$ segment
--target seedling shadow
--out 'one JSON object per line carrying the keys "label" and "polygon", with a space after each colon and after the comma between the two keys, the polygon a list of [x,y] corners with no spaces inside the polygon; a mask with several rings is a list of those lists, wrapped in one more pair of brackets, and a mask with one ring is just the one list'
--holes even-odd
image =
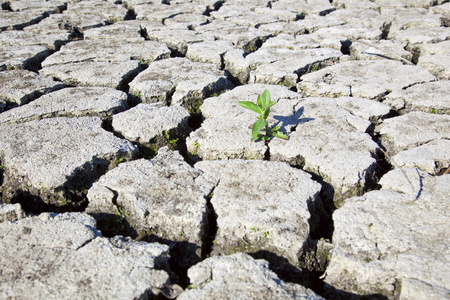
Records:
{"label": "seedling shadow", "polygon": [[270,127],[273,128],[277,126],[281,126],[280,131],[281,131],[286,134],[287,134],[287,132],[286,128],[290,128],[289,132],[297,131],[296,130],[297,126],[300,124],[306,123],[310,121],[315,120],[314,118],[301,118],[304,112],[304,108],[303,106],[296,111],[296,112],[291,115],[287,116],[275,115],[273,117],[276,121],[274,125]]}

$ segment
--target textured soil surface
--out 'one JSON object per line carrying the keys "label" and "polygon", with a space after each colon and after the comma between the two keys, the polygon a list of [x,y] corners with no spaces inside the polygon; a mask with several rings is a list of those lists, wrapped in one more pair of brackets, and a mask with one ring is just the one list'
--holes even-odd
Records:
{"label": "textured soil surface", "polygon": [[[0,0],[0,299],[414,299],[450,299],[450,2],[443,0],[111,0]],[[252,125],[259,115],[238,105],[238,101],[256,101],[266,89],[274,103],[267,118],[269,131],[277,127],[289,139],[272,138],[252,140]]]}

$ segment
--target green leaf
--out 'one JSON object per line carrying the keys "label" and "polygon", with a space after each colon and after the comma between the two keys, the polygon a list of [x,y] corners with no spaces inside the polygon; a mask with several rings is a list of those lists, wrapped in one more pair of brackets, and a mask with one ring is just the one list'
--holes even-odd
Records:
{"label": "green leaf", "polygon": [[261,95],[258,95],[257,101],[257,105],[261,108],[263,107],[262,104],[261,99]]}
{"label": "green leaf", "polygon": [[269,102],[268,107],[270,107],[276,104],[278,102],[270,101]]}
{"label": "green leaf", "polygon": [[272,129],[272,132],[277,132],[281,127],[281,125],[277,126]]}
{"label": "green leaf", "polygon": [[267,123],[265,120],[259,120],[255,122],[252,127],[252,142],[260,137],[260,131],[266,127]]}
{"label": "green leaf", "polygon": [[263,113],[261,109],[254,103],[250,101],[238,101],[238,104],[243,107],[250,110],[254,111],[260,114],[262,114]]}
{"label": "green leaf", "polygon": [[285,140],[289,140],[289,137],[287,135],[280,131],[276,131],[272,133],[274,137],[277,137]]}
{"label": "green leaf", "polygon": [[271,102],[270,99],[270,95],[268,90],[266,89],[261,96],[261,103],[262,108],[267,108],[270,102]]}

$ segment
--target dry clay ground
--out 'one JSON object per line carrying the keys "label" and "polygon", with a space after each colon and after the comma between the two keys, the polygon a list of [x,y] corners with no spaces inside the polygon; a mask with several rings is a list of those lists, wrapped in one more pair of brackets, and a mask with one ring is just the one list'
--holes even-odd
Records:
{"label": "dry clay ground", "polygon": [[[358,299],[450,299],[449,205],[450,185],[450,40],[450,2],[442,0],[222,0],[175,1],[127,0],[56,0],[0,1],[0,299],[148,299]],[[258,114],[239,106],[237,101],[255,101],[266,89],[275,103],[268,118],[270,128],[278,127],[289,139],[251,140],[251,126]]]}

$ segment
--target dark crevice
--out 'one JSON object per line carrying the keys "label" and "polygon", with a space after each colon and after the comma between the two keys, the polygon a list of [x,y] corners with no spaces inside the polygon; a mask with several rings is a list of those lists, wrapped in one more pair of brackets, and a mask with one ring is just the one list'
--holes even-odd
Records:
{"label": "dark crevice", "polygon": [[255,252],[248,254],[255,259],[263,259],[269,262],[269,269],[275,273],[282,281],[289,282],[299,284],[303,286],[311,288],[312,287],[311,280],[310,272],[305,268],[300,267],[294,265],[290,262],[284,257],[267,250],[260,250]]}
{"label": "dark crevice", "polygon": [[116,214],[106,213],[90,213],[96,219],[97,223],[97,227],[101,232],[104,237],[112,237],[120,235],[123,236],[127,236],[135,239],[138,235],[137,231],[135,230],[126,218],[127,214],[126,208],[119,205],[117,201],[119,195],[118,192],[106,186],[104,187],[112,192],[114,196],[111,200],[112,204],[116,207]]}
{"label": "dark crevice", "polygon": [[341,46],[340,50],[343,55],[350,55],[350,46],[352,45],[352,41],[348,39],[346,40],[340,41],[341,45]]}
{"label": "dark crevice", "polygon": [[130,9],[129,9],[126,14],[124,18],[124,20],[136,20],[136,16],[137,16],[134,10]]}
{"label": "dark crevice", "polygon": [[203,238],[203,242],[201,252],[201,258],[204,259],[210,256],[213,249],[218,228],[217,223],[217,215],[211,202],[211,200],[214,194],[215,189],[219,183],[218,181],[217,183],[210,192],[206,198],[207,204],[207,214],[206,227],[205,232]]}
{"label": "dark crevice", "polygon": [[12,11],[12,8],[10,6],[10,2],[3,2],[1,5],[2,10]]}
{"label": "dark crevice", "polygon": [[[405,49],[406,50],[410,52],[411,52],[412,56],[411,61],[414,65],[416,65],[418,64],[421,53],[421,51],[419,47],[415,47],[409,50]],[[408,48],[410,47],[406,47],[404,48]]]}
{"label": "dark crevice", "polygon": [[389,34],[391,26],[392,26],[392,20],[391,22],[387,22],[382,25],[382,32],[381,39],[384,40],[388,39]]}
{"label": "dark crevice", "polygon": [[170,246],[169,255],[170,255],[169,262],[170,270],[165,270],[169,272],[170,280],[173,284],[177,284],[185,290],[189,284],[189,278],[187,274],[188,269],[202,260],[196,253],[200,250],[198,245],[185,241],[174,241],[160,237],[156,235],[152,234],[148,234],[138,240],[143,241],[150,243],[155,243],[155,242]]}
{"label": "dark crevice", "polygon": [[265,143],[267,147],[267,149],[265,153],[264,152],[264,156],[263,160],[270,161],[270,151],[269,142],[271,141],[266,141]]}
{"label": "dark crevice", "polygon": [[130,92],[129,91],[129,83],[140,73],[145,69],[146,65],[147,64],[140,64],[137,68],[132,70],[126,74],[121,78],[123,78],[118,87],[116,88],[126,93]]}
{"label": "dark crevice", "polygon": [[20,189],[16,189],[14,193],[11,198],[6,201],[2,198],[2,203],[10,203],[12,204],[19,203],[26,214],[38,215],[44,212],[62,213],[78,211],[84,211],[85,207],[77,209],[71,206],[58,206],[45,203],[42,198],[27,191]]}
{"label": "dark crevice", "polygon": [[362,295],[352,293],[340,290],[326,283],[324,283],[323,288],[323,292],[319,294],[326,299],[341,300],[386,300],[390,299],[385,296],[380,294]]}
{"label": "dark crevice", "polygon": [[323,237],[331,239],[334,229],[333,221],[331,217],[333,213],[336,209],[336,206],[334,200],[335,196],[335,192],[334,187],[330,184],[324,181],[322,177],[312,172],[304,170],[306,172],[311,175],[313,180],[319,183],[322,187],[319,196],[322,201],[325,211],[331,218],[326,222],[330,223],[324,227],[329,228],[329,231],[325,232],[315,238]]}
{"label": "dark crevice", "polygon": [[332,8],[319,12],[319,16],[323,16],[322,17],[327,15],[336,10],[336,8]]}

